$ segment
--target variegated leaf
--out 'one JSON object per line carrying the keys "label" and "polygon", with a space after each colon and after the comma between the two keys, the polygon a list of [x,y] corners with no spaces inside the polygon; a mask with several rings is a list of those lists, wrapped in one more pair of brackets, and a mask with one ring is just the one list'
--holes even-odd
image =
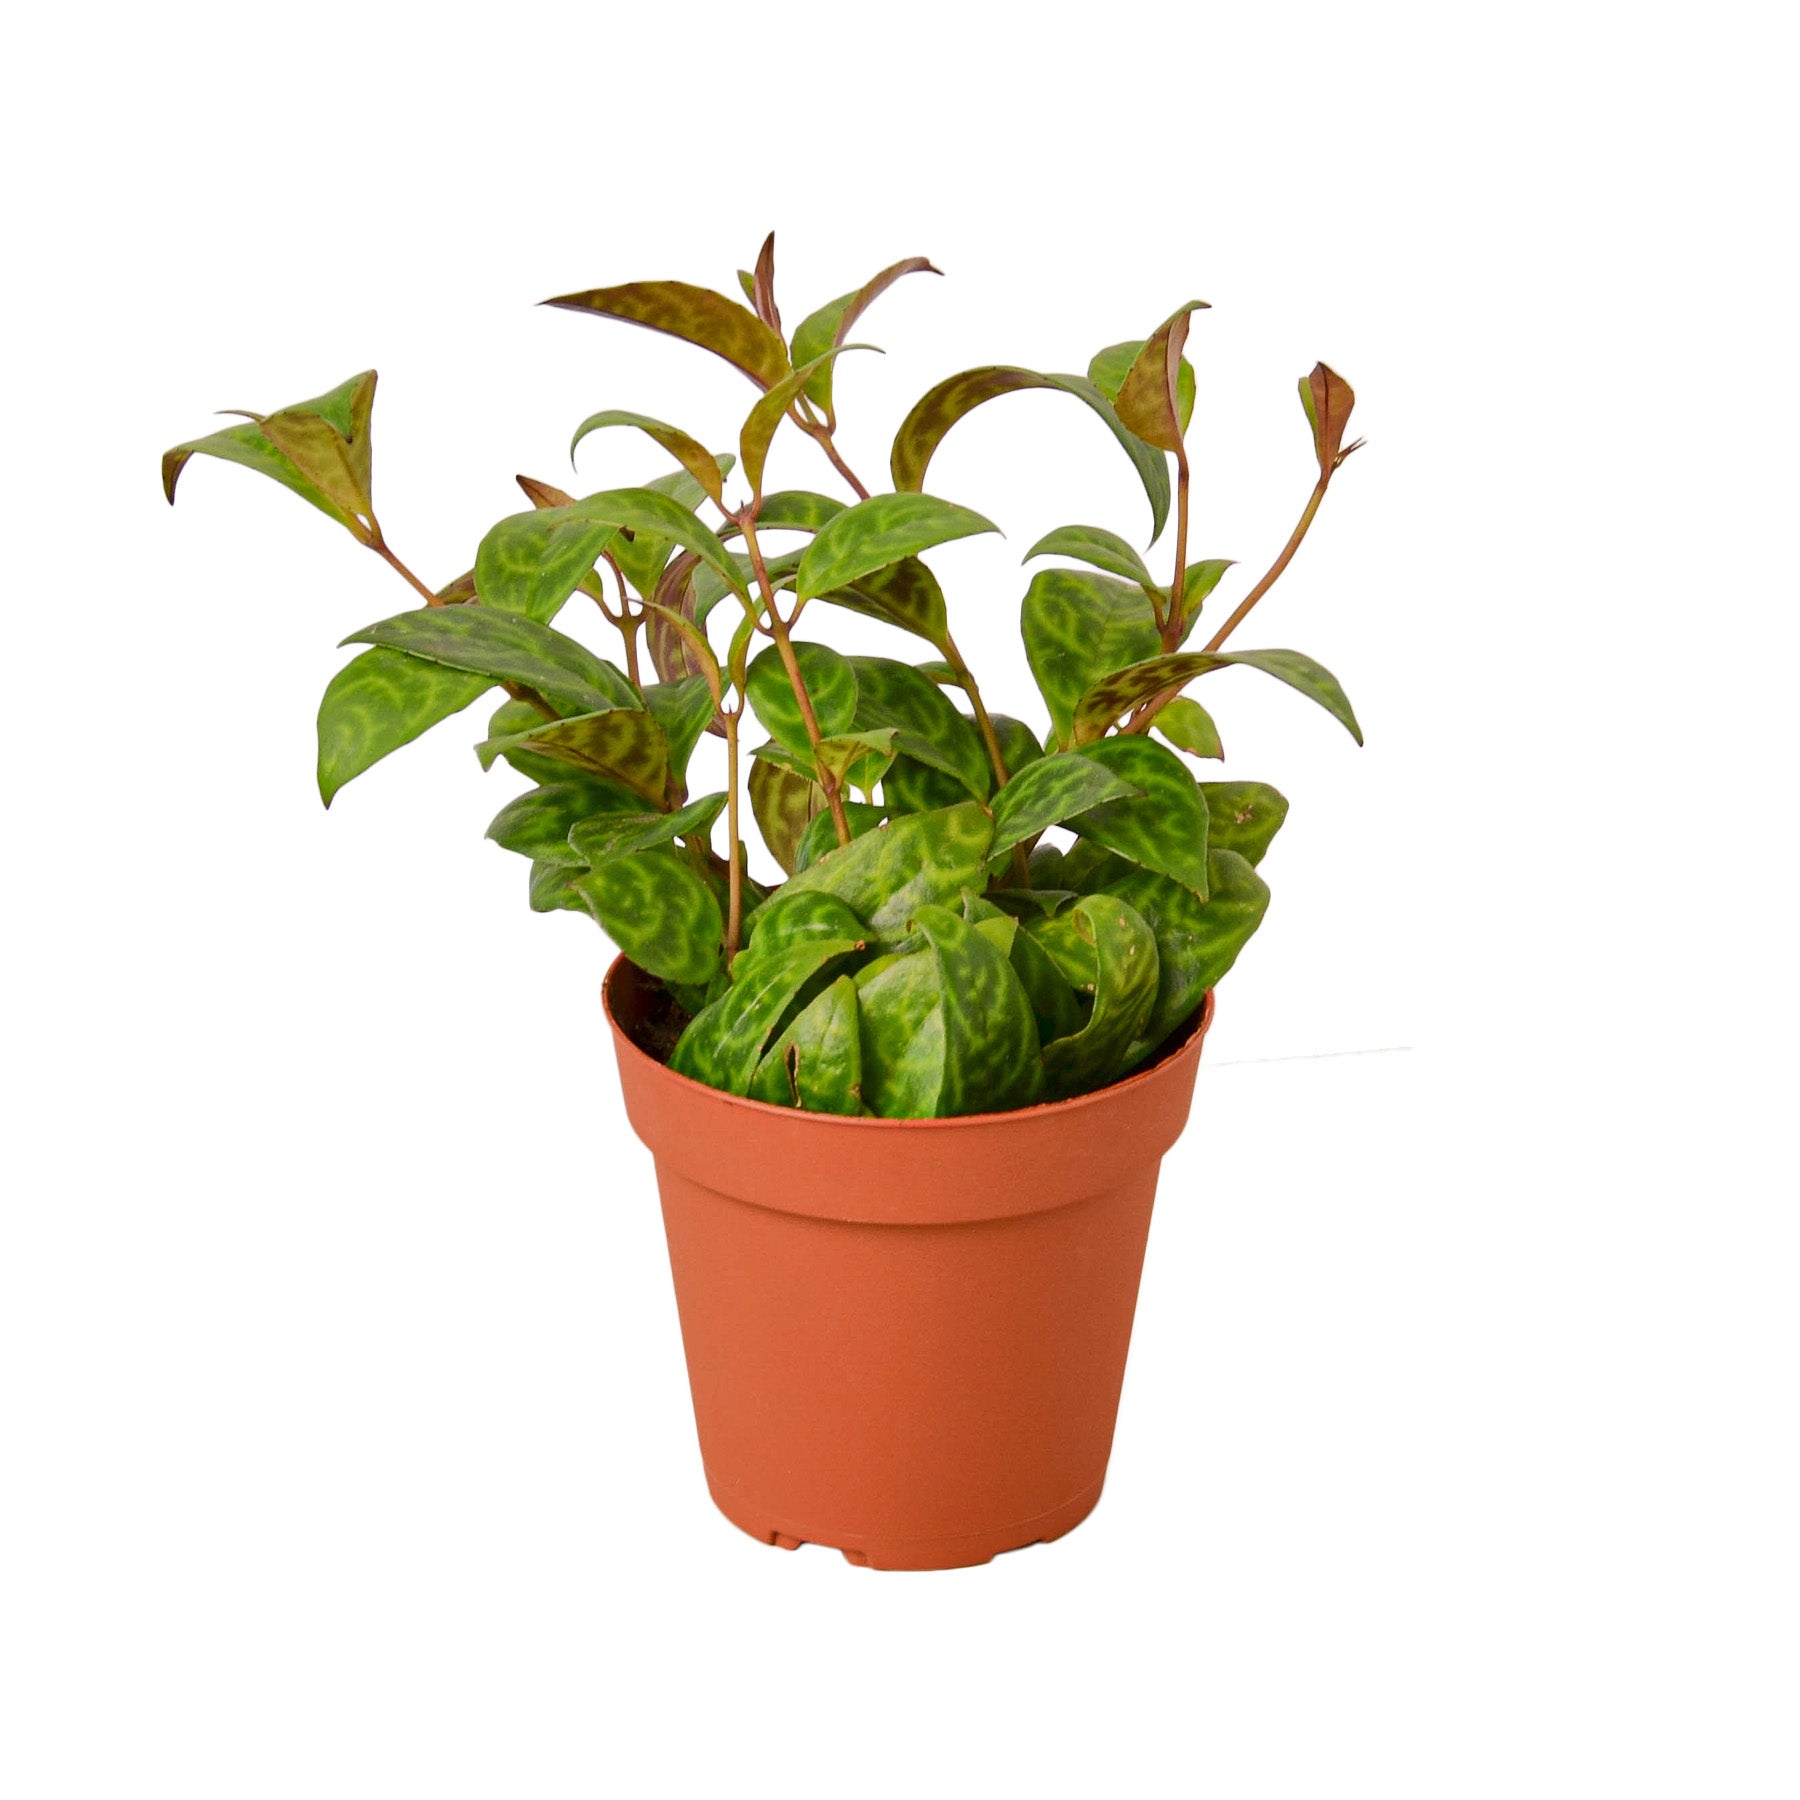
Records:
{"label": "variegated leaf", "polygon": [[678,428],[642,414],[615,409],[598,412],[587,418],[576,431],[570,445],[571,460],[583,439],[595,431],[611,427],[628,427],[642,431],[675,457],[716,504],[723,505],[721,474],[718,459],[690,435]]}
{"label": "variegated leaf", "polygon": [[941,543],[999,530],[979,513],[932,496],[909,492],[873,496],[835,516],[817,534],[802,556],[797,572],[796,593],[802,601],[849,586],[883,568]]}
{"label": "variegated leaf", "polygon": [[683,857],[667,849],[654,849],[613,857],[572,880],[572,886],[619,949],[631,962],[663,981],[702,985],[718,970],[722,953],[723,921],[714,891]]}
{"label": "variegated leaf", "polygon": [[765,389],[781,379],[789,368],[787,352],[780,335],[749,310],[713,290],[677,281],[651,281],[589,290],[550,299],[544,305],[594,313],[675,336],[709,350],[734,365]]}
{"label": "variegated leaf", "polygon": [[1049,709],[1058,740],[1066,748],[1074,742],[1076,711],[1084,696],[1100,681],[1126,667],[1156,656],[1161,641],[1149,598],[1138,585],[1083,571],[1051,568],[1034,575],[1022,605],[1021,625],[1029,665]]}
{"label": "variegated leaf", "polygon": [[862,1111],[860,1032],[857,991],[853,980],[842,975],[809,1002],[765,1054],[750,1082],[749,1097],[772,1104],[802,1108],[809,1111],[854,1116]]}
{"label": "variegated leaf", "polygon": [[543,758],[622,783],[658,809],[666,804],[668,749],[663,732],[650,712],[629,708],[619,708],[537,725],[523,732],[490,738],[476,748],[486,767],[498,755]]}
{"label": "variegated leaf", "polygon": [[466,708],[494,685],[489,677],[422,661],[395,649],[377,647],[361,652],[333,677],[322,698],[317,721],[317,779],[322,800],[328,808],[335,794],[357,775],[442,720]]}
{"label": "variegated leaf", "polygon": [[1108,738],[1076,752],[1140,790],[1141,797],[1112,800],[1068,819],[1068,825],[1086,839],[1136,863],[1174,877],[1205,898],[1209,813],[1197,783],[1172,751],[1142,736]]}
{"label": "variegated leaf", "polygon": [[[809,363],[833,346],[842,344],[857,320],[869,305],[900,278],[915,271],[941,274],[923,257],[912,257],[889,266],[860,288],[839,297],[803,320],[792,336],[793,356],[795,363]],[[807,398],[829,415],[833,406],[832,365],[827,361],[810,376],[806,390]]]}
{"label": "variegated leaf", "polygon": [[1126,1066],[1128,1052],[1152,1016],[1159,987],[1159,952],[1152,928],[1127,901],[1111,895],[1083,897],[1060,918],[1093,948],[1094,1006],[1081,1030],[1043,1045],[1042,1059],[1049,1089],[1056,1096],[1065,1097],[1093,1090],[1118,1078]]}

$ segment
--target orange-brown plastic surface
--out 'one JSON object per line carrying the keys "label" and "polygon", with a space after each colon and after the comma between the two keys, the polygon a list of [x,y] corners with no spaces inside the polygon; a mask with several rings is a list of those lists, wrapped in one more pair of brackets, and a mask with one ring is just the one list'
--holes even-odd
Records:
{"label": "orange-brown plastic surface", "polygon": [[1108,1461],[1160,1160],[1185,1125],[1212,998],[1151,1066],[1099,1093],[1018,1111],[942,1120],[843,1119],[738,1099],[673,1073],[635,1041],[655,1000],[652,984],[621,958],[604,986],[629,1120],[654,1154],[703,1461],[714,1500],[731,1521],[768,1544],[827,1544],[868,1567],[922,1569],[966,1566],[1070,1530],[1097,1504]]}

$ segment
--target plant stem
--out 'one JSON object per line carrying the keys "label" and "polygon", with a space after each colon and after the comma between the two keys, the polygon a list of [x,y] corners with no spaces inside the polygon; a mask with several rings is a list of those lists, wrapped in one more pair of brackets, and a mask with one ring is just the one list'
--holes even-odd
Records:
{"label": "plant stem", "polygon": [[1174,570],[1166,616],[1160,621],[1163,650],[1170,653],[1178,647],[1185,618],[1185,579],[1188,549],[1190,505],[1190,467],[1184,443],[1177,447],[1177,519]]}
{"label": "plant stem", "polygon": [[738,708],[724,715],[728,770],[727,801],[729,871],[728,878],[728,911],[725,942],[725,961],[728,969],[738,950],[742,921],[742,860],[738,788],[739,760],[738,730],[742,704],[740,695]]}
{"label": "plant stem", "polygon": [[380,556],[418,592],[422,595],[429,606],[440,606],[446,603],[436,594],[393,553],[384,540],[379,525],[375,524],[369,546]]}
{"label": "plant stem", "polygon": [[792,415],[803,431],[817,443],[840,475],[852,489],[860,501],[870,498],[870,491],[847,464],[835,445],[832,426],[826,423],[810,422],[804,417],[796,413]]}
{"label": "plant stem", "polygon": [[619,614],[615,619],[601,600],[602,610],[619,630],[623,639],[628,676],[634,686],[640,686],[640,675],[637,651],[637,632],[645,615],[632,612],[622,570],[609,552],[603,552],[603,559],[612,570],[618,590]]}
{"label": "plant stem", "polygon": [[972,672],[957,647],[953,638],[946,632],[941,648],[962,689],[970,700],[976,723],[994,774],[996,788],[1005,786],[1009,777],[1000,743]]}

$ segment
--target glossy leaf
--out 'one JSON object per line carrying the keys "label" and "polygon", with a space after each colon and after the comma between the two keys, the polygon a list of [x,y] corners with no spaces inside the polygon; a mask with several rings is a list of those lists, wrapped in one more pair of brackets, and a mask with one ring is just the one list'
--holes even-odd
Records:
{"label": "glossy leaf", "polygon": [[487,767],[497,755],[520,753],[565,764],[582,772],[620,782],[657,808],[665,803],[668,766],[666,741],[658,723],[646,710],[619,708],[541,724],[523,732],[490,738],[476,748]]}
{"label": "glossy leaf", "polygon": [[[569,510],[569,516],[629,530],[640,539],[664,540],[695,552],[737,592],[747,591],[738,568],[717,536],[681,500],[651,484],[642,487],[607,491],[584,497]],[[662,564],[658,561],[648,589],[639,584],[639,593],[652,592]],[[558,515],[546,512],[539,517],[552,518]]]}
{"label": "glossy leaf", "polygon": [[1265,783],[1247,781],[1239,782],[1209,782],[1200,784],[1209,813],[1209,851],[1232,851],[1253,867],[1259,864],[1288,813],[1288,802],[1277,790]]}
{"label": "glossy leaf", "polygon": [[1274,677],[1314,700],[1342,724],[1360,747],[1364,740],[1349,700],[1331,672],[1303,653],[1285,649],[1215,653],[1218,665],[1245,665]]}
{"label": "glossy leaf", "polygon": [[1115,895],[1082,897],[1062,918],[1092,946],[1095,977],[1093,1006],[1085,1024],[1075,1033],[1044,1044],[1041,1056],[1050,1093],[1059,1096],[1079,1094],[1108,1083],[1122,1073],[1130,1046],[1142,1035],[1153,1013],[1159,986],[1159,955],[1154,931],[1129,903]]}
{"label": "glossy leaf", "polygon": [[778,1105],[798,1107],[809,1111],[855,1116],[862,1110],[860,1027],[857,990],[853,980],[842,975],[809,1002],[764,1055],[749,1085],[749,1097]]}
{"label": "glossy leaf", "polygon": [[576,516],[570,507],[538,507],[500,520],[483,538],[477,552],[474,580],[482,604],[548,624],[619,535],[613,527]]}
{"label": "glossy leaf", "polygon": [[642,690],[645,707],[662,728],[668,747],[668,763],[671,776],[679,784],[684,784],[693,750],[714,716],[715,707],[712,688],[704,675],[693,675],[682,680],[648,685]]}
{"label": "glossy leaf", "polygon": [[677,281],[651,281],[590,290],[553,298],[542,304],[569,310],[591,312],[675,336],[709,350],[730,362],[765,389],[781,379],[788,369],[788,356],[781,337],[751,311],[713,290]]}
{"label": "glossy leaf", "polygon": [[985,800],[992,788],[992,769],[975,727],[924,674],[907,664],[885,658],[849,657],[857,688],[855,723],[859,730],[886,727],[895,728],[894,750],[952,777],[971,796]]}
{"label": "glossy leaf", "polygon": [[1029,1000],[1004,950],[946,906],[919,906],[914,923],[940,961],[944,1051],[942,1075],[934,1115],[951,1116],[1008,1109],[1032,1103],[1042,1091],[1044,1075],[1039,1061],[1037,1023]]}
{"label": "glossy leaf", "polygon": [[1029,586],[1022,607],[1022,632],[1030,668],[1048,707],[1059,742],[1066,748],[1074,741],[1074,716],[1084,696],[1101,680],[1126,667],[1158,655],[1160,637],[1148,596],[1137,585],[1082,571],[1055,569],[1038,572]]}
{"label": "glossy leaf", "polygon": [[[837,847],[835,824],[828,812],[821,812],[810,821],[799,842],[793,872],[803,870]],[[884,807],[846,800],[843,804],[852,840],[882,825],[887,816]],[[801,895],[796,898],[822,897]]]}
{"label": "glossy leaf", "polygon": [[[850,730],[855,721],[857,702],[856,676],[848,659],[821,643],[794,642],[792,649],[821,737],[836,737]],[[809,736],[791,680],[776,646],[769,645],[750,662],[747,674],[747,698],[758,720],[776,742],[794,752],[809,753]]]}
{"label": "glossy leaf", "polygon": [[615,409],[598,412],[590,416],[577,428],[570,445],[571,460],[583,439],[595,431],[611,427],[630,427],[644,432],[675,458],[714,502],[722,505],[722,482],[717,458],[694,438],[678,428],[642,414]]}
{"label": "glossy leaf", "polygon": [[[669,536],[660,535],[656,525],[639,523],[622,532],[607,550],[633,591],[643,598],[652,597],[676,544]],[[701,487],[686,470],[677,469],[643,484],[648,491],[668,497],[692,515],[705,498]],[[719,583],[717,592],[739,591],[747,584],[747,574],[737,558],[728,558],[729,579],[723,579],[705,562],[696,577]],[[722,479],[735,465],[735,457],[722,453],[717,460]],[[696,615],[704,618],[704,607]]]}
{"label": "glossy leaf", "polygon": [[489,683],[513,681],[535,689],[562,712],[573,714],[640,705],[638,695],[624,675],[573,639],[527,617],[484,606],[424,607],[366,627],[342,641],[384,645],[424,660],[485,677]]}
{"label": "glossy leaf", "polygon": [[1183,641],[1199,617],[1205,600],[1212,593],[1227,570],[1236,565],[1232,559],[1204,559],[1187,565],[1183,582],[1184,598],[1182,637]]}
{"label": "glossy leaf", "polygon": [[715,793],[670,812],[644,812],[640,805],[631,812],[605,812],[582,820],[572,828],[569,839],[572,852],[583,862],[596,867],[607,860],[673,844],[677,838],[693,840],[710,847],[710,829],[727,802],[725,793]]}
{"label": "glossy leaf", "polygon": [[803,600],[852,585],[881,569],[941,543],[999,530],[979,513],[932,496],[909,492],[878,495],[845,509],[820,530],[800,560],[795,593]]}
{"label": "glossy leaf", "polygon": [[785,949],[765,955],[739,959],[729,989],[689,1023],[670,1058],[670,1069],[728,1093],[744,1094],[784,1014],[810,980],[835,960],[860,948],[860,939],[808,938]]}
{"label": "glossy leaf", "polygon": [[490,824],[486,836],[504,848],[538,862],[583,868],[588,861],[570,846],[569,837],[573,828],[598,814],[640,816],[643,804],[641,798],[618,783],[578,776],[566,769],[567,780],[536,786],[508,803]]}
{"label": "glossy leaf", "polygon": [[586,913],[587,908],[581,896],[573,886],[574,879],[582,872],[579,866],[549,861],[534,861],[531,868],[528,887],[528,902],[532,911],[542,913],[564,910]]}
{"label": "glossy leaf", "polygon": [[760,496],[768,453],[778,428],[811,378],[821,369],[846,350],[872,347],[843,345],[835,347],[802,364],[773,385],[755,405],[747,417],[740,434],[740,454],[742,470],[754,493]]}
{"label": "glossy leaf", "polygon": [[372,648],[356,656],[333,677],[322,698],[317,719],[317,780],[326,807],[341,788],[378,761],[444,719],[470,705],[494,685],[488,677],[425,662],[392,648]]}
{"label": "glossy leaf", "polygon": [[898,819],[835,850],[792,877],[783,892],[816,891],[835,894],[885,940],[902,936],[919,905],[953,903],[964,887],[981,887],[992,833],[991,820],[980,804],[970,801],[954,807]]}
{"label": "glossy leaf", "polygon": [[824,892],[791,892],[784,886],[751,919],[747,943],[734,966],[734,971],[743,968],[748,958],[769,959],[783,954],[801,944],[815,940],[831,940],[862,948],[868,937],[867,927],[841,899]]}
{"label": "glossy leaf", "polygon": [[922,489],[928,465],[948,431],[975,408],[1000,395],[1035,389],[1050,389],[1074,395],[1099,416],[1131,458],[1151,506],[1153,522],[1152,541],[1161,534],[1171,501],[1167,461],[1122,425],[1110,401],[1090,378],[1061,374],[1044,374],[1010,366],[985,366],[954,375],[927,392],[899,427],[889,463],[896,488],[908,492]]}
{"label": "glossy leaf", "polygon": [[[890,286],[907,274],[918,272],[941,274],[923,257],[912,257],[889,266],[858,289],[837,298],[802,321],[792,336],[793,359],[797,363],[809,363],[835,345],[841,345],[861,314]],[[833,406],[833,366],[827,361],[810,376],[806,388],[807,398],[829,415]]]}
{"label": "glossy leaf", "polygon": [[1001,747],[1003,761],[1011,777],[1044,757],[1045,752],[1035,733],[1021,721],[1003,714],[992,714],[989,718]]}
{"label": "glossy leaf", "polygon": [[1182,448],[1185,421],[1181,415],[1179,391],[1182,356],[1192,312],[1209,304],[1202,301],[1190,301],[1169,317],[1145,343],[1124,376],[1114,402],[1118,415],[1127,428],[1158,450],[1174,453]]}
{"label": "glossy leaf", "polygon": [[873,1112],[884,1118],[925,1118],[938,1116],[945,1072],[945,1030],[942,965],[934,950],[924,948],[884,960],[857,977],[863,1097]]}
{"label": "glossy leaf", "polygon": [[1083,1011],[1074,989],[1035,938],[1025,929],[1015,930],[1008,957],[1032,1008],[1040,1045],[1077,1032],[1083,1023]]}
{"label": "glossy leaf", "polygon": [[1076,752],[1141,790],[1142,797],[1111,801],[1070,818],[1067,823],[1081,836],[1136,863],[1175,878],[1205,897],[1209,814],[1199,787],[1173,752],[1145,737],[1112,737]]}
{"label": "glossy leaf", "polygon": [[668,982],[705,983],[719,967],[722,951],[723,921],[714,891],[681,856],[664,848],[610,858],[570,883],[624,956],[648,973]]}
{"label": "glossy leaf", "polygon": [[941,587],[928,567],[916,557],[909,556],[873,571],[850,584],[819,596],[824,601],[877,619],[917,635],[935,647],[943,648],[948,638],[947,613]]}
{"label": "glossy leaf", "polygon": [[[1130,340],[1107,347],[1090,360],[1088,375],[1111,402],[1116,402],[1125,377],[1144,348],[1144,340]],[[1184,435],[1190,423],[1196,395],[1196,381],[1192,366],[1184,357],[1181,362],[1177,382],[1177,405],[1179,426]]]}
{"label": "glossy leaf", "polygon": [[883,778],[882,787],[884,801],[893,817],[938,810],[958,804],[968,798],[968,790],[960,780],[912,757],[898,756]]}
{"label": "glossy leaf", "polygon": [[1215,851],[1209,854],[1209,897],[1203,902],[1184,885],[1145,869],[1126,869],[1107,884],[1106,893],[1124,901],[1142,916],[1155,934],[1159,960],[1157,999],[1132,1054],[1133,1061],[1152,1051],[1197,1008],[1205,993],[1227,973],[1266,912],[1270,891],[1247,861],[1232,851]]}
{"label": "glossy leaf", "polygon": [[1077,746],[1101,738],[1110,726],[1141,702],[1204,673],[1226,666],[1222,653],[1184,652],[1151,656],[1129,664],[1099,679],[1084,693],[1076,705],[1072,727],[1072,740]]}
{"label": "glossy leaf", "polygon": [[1169,702],[1156,714],[1154,728],[1175,747],[1201,758],[1223,759],[1224,751],[1217,728],[1209,714],[1193,699],[1183,696]]}
{"label": "glossy leaf", "polygon": [[1033,763],[1001,789],[993,804],[994,834],[990,854],[996,857],[1049,828],[1105,802],[1141,797],[1143,791],[1126,778],[1083,756],[1057,755]]}
{"label": "glossy leaf", "polygon": [[773,231],[767,234],[756,261],[755,270],[750,279],[748,295],[759,318],[779,336],[781,332],[781,320],[774,294],[774,255],[775,235]]}
{"label": "glossy leaf", "polygon": [[546,722],[537,708],[526,702],[507,699],[489,716],[486,737],[474,747],[483,771],[491,769],[495,761],[503,758],[508,765],[537,783],[552,784],[574,779],[574,773],[567,764],[519,750],[489,748],[498,740],[508,740],[531,731]]}
{"label": "glossy leaf", "polygon": [[1122,538],[1104,528],[1077,525],[1058,528],[1039,540],[1026,554],[1024,561],[1047,555],[1059,555],[1084,562],[1107,573],[1136,583],[1148,591],[1156,587],[1154,579],[1138,552]]}
{"label": "glossy leaf", "polygon": [[779,490],[763,497],[757,520],[758,529],[767,530],[801,530],[815,533],[838,514],[847,509],[845,502],[808,490]]}
{"label": "glossy leaf", "polygon": [[786,874],[794,873],[798,849],[809,822],[826,807],[825,795],[816,783],[780,765],[761,759],[753,761],[747,780],[752,812],[767,849]]}

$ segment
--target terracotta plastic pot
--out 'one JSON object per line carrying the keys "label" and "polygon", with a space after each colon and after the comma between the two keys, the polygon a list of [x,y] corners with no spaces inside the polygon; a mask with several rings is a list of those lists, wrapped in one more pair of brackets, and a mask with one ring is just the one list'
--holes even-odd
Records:
{"label": "terracotta plastic pot", "polygon": [[836,1546],[855,1564],[926,1570],[970,1565],[1073,1529],[1098,1503],[1109,1455],[1160,1161],[1185,1126],[1212,996],[1150,1066],[1102,1092],[1018,1111],[940,1120],[888,1121],[812,1114],[733,1097],[673,1073],[642,1046],[660,1000],[655,984],[622,958],[609,971],[604,990],[630,1123],[654,1154],[702,1456],[713,1500],[731,1521],[766,1544]]}

